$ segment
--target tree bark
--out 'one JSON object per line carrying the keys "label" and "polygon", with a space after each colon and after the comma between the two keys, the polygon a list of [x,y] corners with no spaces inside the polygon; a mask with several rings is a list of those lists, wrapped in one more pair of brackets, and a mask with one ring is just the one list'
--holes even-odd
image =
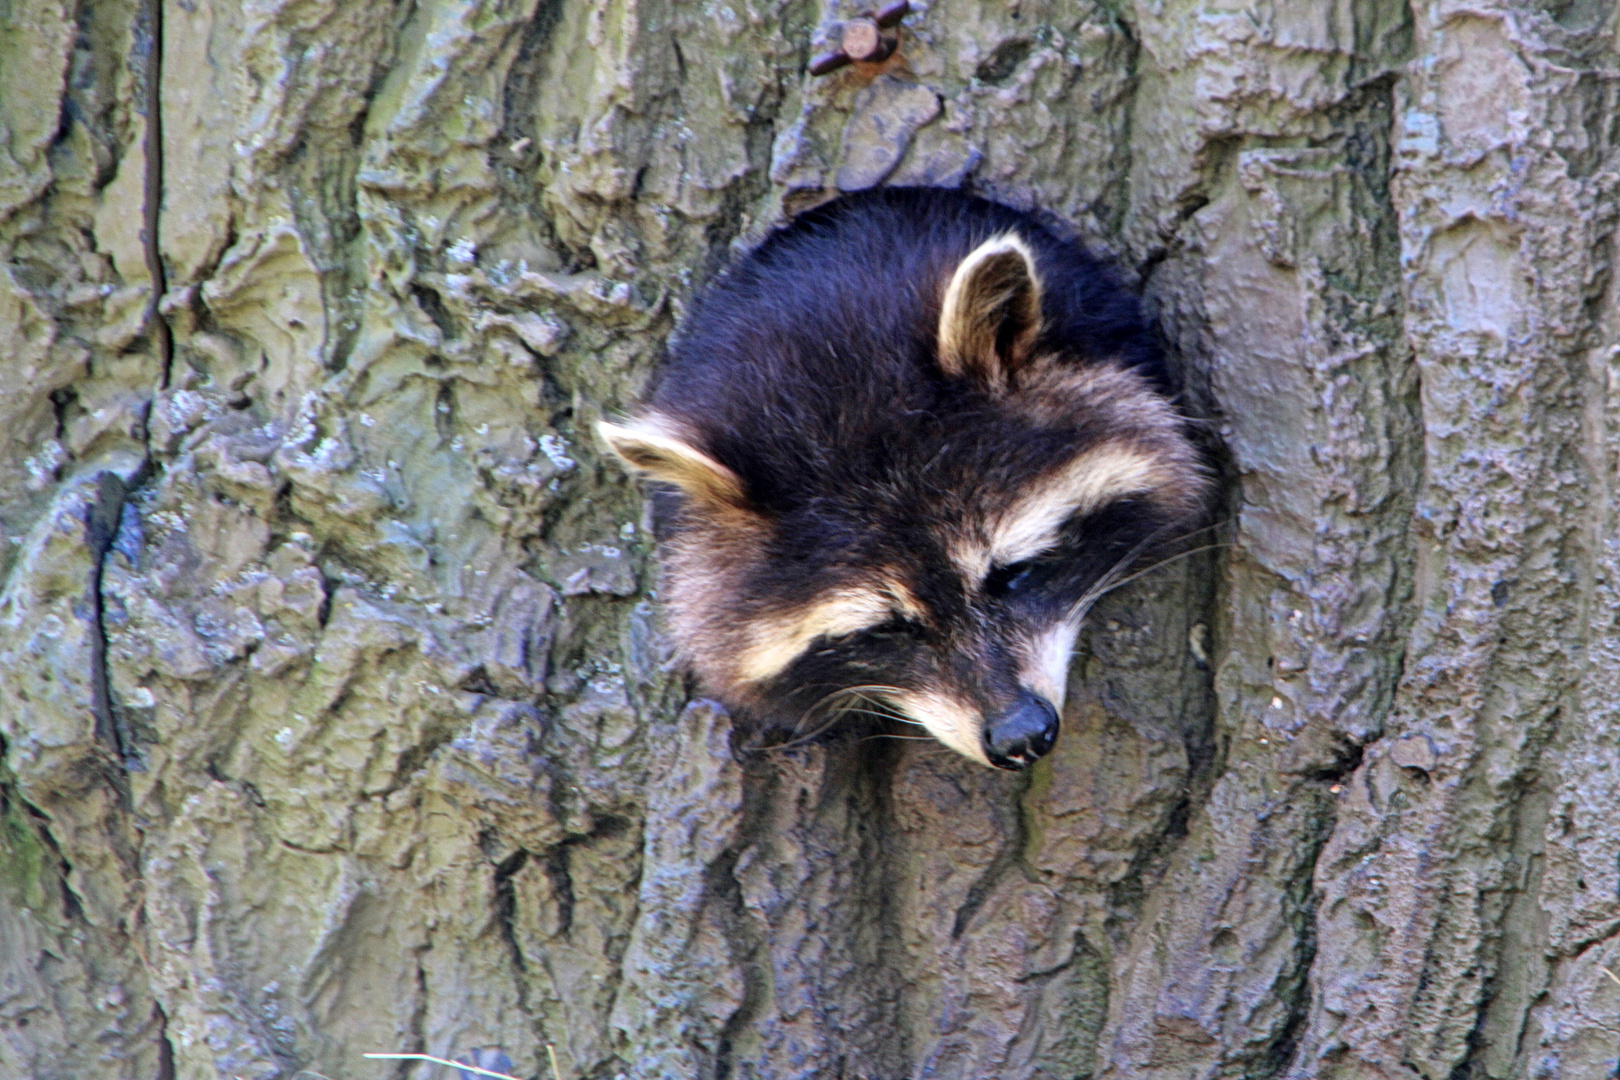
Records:
{"label": "tree bark", "polygon": [[[1620,327],[1613,264],[1620,213],[1620,15],[1613,0],[918,2],[891,59],[812,78],[804,69],[849,5],[798,0],[78,0],[28,0],[0,11],[0,1076],[279,1080],[453,1075],[364,1053],[426,1053],[530,1077],[589,1078],[1598,1078],[1620,1066],[1620,505]],[[784,215],[831,193],[879,184],[959,185],[1041,212],[1114,257],[1145,292],[1225,474],[1216,550],[1164,566],[1106,599],[1081,639],[1059,748],[1028,774],[987,771],[928,743],[843,737],[768,753],[670,671],[642,497],[589,437],[594,418],[634,401],[693,290]]]}

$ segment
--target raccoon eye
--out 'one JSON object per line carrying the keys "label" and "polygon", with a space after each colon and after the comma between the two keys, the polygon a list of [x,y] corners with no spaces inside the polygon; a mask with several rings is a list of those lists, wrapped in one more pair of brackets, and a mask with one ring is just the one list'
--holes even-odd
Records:
{"label": "raccoon eye", "polygon": [[1035,560],[1025,560],[992,569],[985,579],[983,590],[990,597],[999,597],[1015,593],[1026,587],[1030,584],[1035,566]]}

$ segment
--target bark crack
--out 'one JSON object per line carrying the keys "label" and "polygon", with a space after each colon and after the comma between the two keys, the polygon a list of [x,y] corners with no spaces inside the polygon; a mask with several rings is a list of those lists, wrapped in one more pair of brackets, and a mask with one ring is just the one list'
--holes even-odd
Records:
{"label": "bark crack", "polygon": [[520,849],[495,866],[493,876],[493,899],[496,922],[514,970],[519,1004],[524,1011],[528,1012],[527,981],[528,966],[516,934],[516,894],[513,878],[528,863],[530,852]]}
{"label": "bark crack", "polygon": [[151,282],[151,296],[148,307],[147,326],[161,365],[160,389],[169,389],[174,351],[172,330],[160,307],[166,291],[166,276],[161,253],[159,229],[164,176],[161,95],[163,40],[163,0],[144,0],[140,17],[146,31],[146,51],[144,101],[146,121],[143,143],[145,164],[142,239],[146,266]]}
{"label": "bark crack", "polygon": [[1009,872],[1015,869],[1028,870],[1027,855],[1031,837],[1023,804],[1030,788],[1031,776],[1027,770],[1019,775],[1005,805],[1010,808],[1003,845],[975,883],[969,889],[953,920],[951,940],[959,940],[968,926]]}
{"label": "bark crack", "polygon": [[725,851],[708,869],[706,876],[706,892],[716,907],[733,962],[743,981],[742,1000],[726,1019],[716,1038],[712,1074],[715,1080],[727,1080],[745,1071],[737,1060],[737,1045],[744,1033],[763,1013],[769,994],[766,972],[762,968],[762,958],[769,955],[769,946],[759,928],[749,917],[748,908],[737,874],[737,863],[745,844]]}
{"label": "bark crack", "polygon": [[166,1012],[160,1003],[154,1002],[153,1008],[158,1027],[157,1035],[159,1056],[157,1080],[175,1080],[176,1070],[173,1044],[168,1035],[168,1020]]}
{"label": "bark crack", "polygon": [[1288,1003],[1285,1018],[1259,1056],[1253,1076],[1267,1080],[1287,1076],[1295,1064],[1308,1024],[1313,995],[1312,979],[1319,950],[1317,920],[1322,896],[1314,887],[1315,868],[1337,822],[1333,805],[1319,799],[1314,822],[1300,838],[1310,849],[1293,879],[1284,887],[1283,902],[1294,907],[1296,914],[1293,970],[1282,974],[1276,985],[1279,995]]}
{"label": "bark crack", "polygon": [[86,512],[86,542],[92,562],[88,595],[93,632],[90,643],[92,709],[97,740],[111,751],[122,770],[115,772],[113,782],[121,798],[127,801],[129,794],[125,775],[132,765],[133,749],[113,710],[111,699],[103,583],[106,558],[114,543],[127,494],[125,483],[115,473],[104,471],[98,475],[96,496]]}

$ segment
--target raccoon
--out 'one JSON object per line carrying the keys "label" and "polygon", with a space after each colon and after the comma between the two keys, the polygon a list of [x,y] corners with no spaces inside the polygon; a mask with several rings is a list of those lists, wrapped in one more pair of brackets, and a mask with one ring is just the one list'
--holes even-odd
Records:
{"label": "raccoon", "polygon": [[663,597],[679,655],[707,693],[767,725],[793,731],[829,709],[878,707],[920,725],[953,751],[984,764],[1019,770],[1046,754],[1057,738],[1071,650],[1085,611],[1102,586],[1162,538],[1184,533],[1206,499],[1206,469],[1169,397],[1164,364],[1135,299],[1099,261],[1013,208],[938,189],[885,189],[825,202],[771,235],[696,299],[646,399],[627,420],[599,424],[600,437],[632,470],[653,481],[662,518]]}

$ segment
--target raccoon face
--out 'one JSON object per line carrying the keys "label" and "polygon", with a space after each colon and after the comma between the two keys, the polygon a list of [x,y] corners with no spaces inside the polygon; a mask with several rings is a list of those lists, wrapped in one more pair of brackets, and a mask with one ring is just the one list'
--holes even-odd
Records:
{"label": "raccoon face", "polygon": [[1085,254],[1004,207],[947,193],[892,192],[843,200],[800,221],[750,255],[697,304],[657,388],[632,420],[599,425],[604,440],[632,469],[664,486],[670,516],[661,553],[668,618],[681,656],[710,694],[770,725],[801,730],[829,710],[876,708],[915,722],[964,757],[1003,768],[1022,768],[1049,751],[1057,735],[1072,646],[1089,602],[1152,544],[1184,530],[1200,511],[1205,480],[1200,460],[1136,346],[1147,340],[1134,305]]}

